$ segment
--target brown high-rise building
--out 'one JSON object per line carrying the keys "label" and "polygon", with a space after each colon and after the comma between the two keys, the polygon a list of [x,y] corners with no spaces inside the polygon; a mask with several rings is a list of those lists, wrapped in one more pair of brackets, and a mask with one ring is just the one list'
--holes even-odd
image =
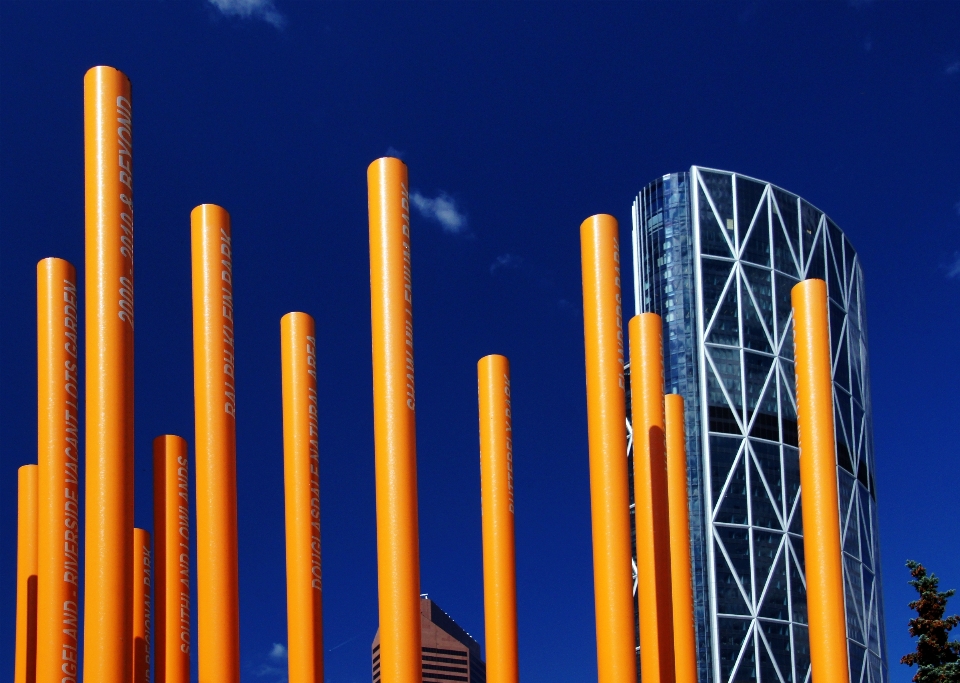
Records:
{"label": "brown high-rise building", "polygon": [[[421,656],[422,676],[424,683],[485,683],[485,664],[481,656],[479,644],[435,603],[424,594],[420,601],[422,652]],[[380,683],[380,639],[378,630],[372,644],[372,683]]]}

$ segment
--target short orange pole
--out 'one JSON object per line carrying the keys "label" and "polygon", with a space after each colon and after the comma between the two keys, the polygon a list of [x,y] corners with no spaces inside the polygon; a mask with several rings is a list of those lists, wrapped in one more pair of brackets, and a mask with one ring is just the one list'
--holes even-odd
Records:
{"label": "short orange pole", "polygon": [[139,528],[134,528],[134,561],[133,606],[133,638],[134,646],[132,656],[133,662],[132,679],[133,683],[150,683],[151,602],[150,598],[151,582],[151,556],[149,532]]}
{"label": "short orange pole", "polygon": [[487,355],[478,362],[482,523],[486,649],[486,679],[488,683],[519,683],[518,655],[514,505],[513,448],[510,371],[508,358],[498,355]]}
{"label": "short orange pole", "polygon": [[677,683],[697,683],[697,658],[695,634],[690,542],[689,510],[684,413],[684,400],[680,395],[668,394],[665,398],[665,417],[667,472],[672,592],[673,636],[675,655],[675,674]]}
{"label": "short orange pole", "polygon": [[36,679],[37,627],[36,622],[38,554],[37,550],[38,514],[38,478],[37,465],[24,465],[18,469],[17,570],[16,634],[15,649],[15,683],[34,683]]}
{"label": "short orange pole", "polygon": [[673,642],[673,618],[667,471],[665,452],[665,423],[663,381],[662,324],[660,316],[653,313],[642,313],[629,321],[632,411],[633,415],[635,512],[641,669],[643,683],[672,683],[675,679],[675,662]]}
{"label": "short orange pole", "polygon": [[580,228],[581,242],[588,425],[598,676],[599,683],[637,683],[632,586],[624,365],[624,340],[618,224],[614,216],[596,215],[583,222]]}
{"label": "short orange pole", "polygon": [[195,383],[198,615],[199,623],[199,679],[205,683],[239,683],[239,638],[235,415],[236,411],[231,232],[230,217],[226,210],[216,205],[204,204],[191,211]]}
{"label": "short orange pole", "polygon": [[400,159],[385,157],[372,162],[367,171],[368,189],[374,401],[374,419],[381,672],[384,683],[421,683],[421,641],[415,415],[409,186],[407,167]]}
{"label": "short orange pole", "polygon": [[826,283],[821,279],[808,279],[794,286],[791,293],[794,318],[796,392],[800,454],[800,476],[811,665],[813,679],[818,683],[849,683],[839,506],[836,467],[836,451],[833,412],[833,393]]}
{"label": "short orange pole", "polygon": [[126,75],[111,67],[100,66],[87,71],[84,81],[85,202],[86,212],[86,494],[84,644],[84,680],[100,683],[126,683],[131,673],[134,411],[133,353],[134,345],[134,245],[131,87]]}
{"label": "short orange pole", "polygon": [[180,436],[162,435],[153,440],[154,524],[154,606],[155,615],[154,658],[155,680],[159,683],[189,683],[191,602],[190,595],[190,535],[187,443]]}
{"label": "short orange pole", "polygon": [[285,497],[288,647],[288,676],[290,683],[323,683],[322,576],[321,561],[318,396],[315,324],[313,318],[305,313],[293,312],[281,317],[281,346],[284,446],[284,475]]}
{"label": "short orange pole", "polygon": [[78,624],[80,531],[79,526],[79,381],[78,372],[79,354],[78,299],[75,270],[66,260],[48,257],[37,265],[38,397],[38,544],[37,631],[47,635],[37,641],[37,680],[41,683],[60,683],[65,674],[64,665],[76,677],[79,642]]}

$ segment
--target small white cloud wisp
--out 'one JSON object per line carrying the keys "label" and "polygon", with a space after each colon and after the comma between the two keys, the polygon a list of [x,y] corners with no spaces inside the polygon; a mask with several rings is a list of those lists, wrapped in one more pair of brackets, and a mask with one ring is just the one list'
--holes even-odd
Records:
{"label": "small white cloud wisp", "polygon": [[423,216],[440,224],[445,233],[456,235],[464,235],[468,234],[467,216],[458,206],[455,199],[444,191],[434,198],[430,198],[423,195],[419,191],[414,191],[411,196],[412,203]]}
{"label": "small white cloud wisp", "polygon": [[506,253],[496,257],[490,267],[490,273],[494,274],[498,271],[507,269],[512,270],[517,269],[522,265],[523,261],[522,257],[510,253]]}
{"label": "small white cloud wisp", "polygon": [[951,63],[946,66],[945,71],[946,75],[950,76],[954,76],[960,73],[960,59]]}
{"label": "small white cloud wisp", "polygon": [[950,279],[960,279],[960,252],[956,252],[951,263],[947,267],[946,277]]}
{"label": "small white cloud wisp", "polygon": [[225,16],[235,16],[244,19],[248,18],[261,19],[280,29],[285,25],[286,19],[277,9],[273,0],[207,0]]}

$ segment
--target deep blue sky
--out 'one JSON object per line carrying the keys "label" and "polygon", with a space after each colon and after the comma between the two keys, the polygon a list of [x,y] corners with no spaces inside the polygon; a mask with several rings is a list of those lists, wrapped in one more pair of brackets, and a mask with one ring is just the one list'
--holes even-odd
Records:
{"label": "deep blue sky", "polygon": [[[16,467],[36,459],[35,263],[54,254],[83,267],[82,76],[97,63],[120,67],[133,81],[136,186],[136,522],[151,529],[150,442],[166,431],[194,440],[188,212],[200,202],[220,203],[233,214],[237,352],[241,629],[244,682],[281,681],[273,644],[285,642],[279,318],[292,309],[314,314],[320,339],[321,447],[326,663],[329,683],[369,682],[369,645],[377,625],[371,375],[365,167],[393,149],[409,164],[412,187],[429,200],[413,220],[422,588],[482,642],[483,619],[475,362],[486,353],[505,353],[513,364],[521,675],[525,681],[595,681],[595,661],[578,226],[591,213],[612,212],[628,235],[631,200],[641,186],[660,175],[698,164],[754,175],[802,195],[832,216],[858,248],[866,273],[887,632],[893,681],[907,681],[913,672],[895,662],[909,649],[905,558],[920,559],[943,577],[943,587],[960,587],[957,417],[960,407],[960,2],[795,3],[311,3],[282,0],[261,16],[227,17],[205,0],[130,3],[0,2],[0,549],[0,678],[13,669]],[[446,206],[447,228],[427,213]]]}

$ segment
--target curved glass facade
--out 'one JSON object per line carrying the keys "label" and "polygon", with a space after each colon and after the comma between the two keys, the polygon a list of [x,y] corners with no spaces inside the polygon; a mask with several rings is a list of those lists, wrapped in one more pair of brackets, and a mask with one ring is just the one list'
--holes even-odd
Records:
{"label": "curved glass facade", "polygon": [[695,167],[688,172],[664,176],[644,188],[633,205],[636,311],[656,311],[664,320],[665,387],[685,398],[695,610],[701,682],[804,683],[810,679],[799,475],[790,289],[798,280],[815,276],[828,282],[834,381],[838,489],[841,508],[850,680],[855,683],[886,683],[888,679],[881,596],[863,278],[855,250],[833,221],[806,201],[775,186],[737,174]]}

